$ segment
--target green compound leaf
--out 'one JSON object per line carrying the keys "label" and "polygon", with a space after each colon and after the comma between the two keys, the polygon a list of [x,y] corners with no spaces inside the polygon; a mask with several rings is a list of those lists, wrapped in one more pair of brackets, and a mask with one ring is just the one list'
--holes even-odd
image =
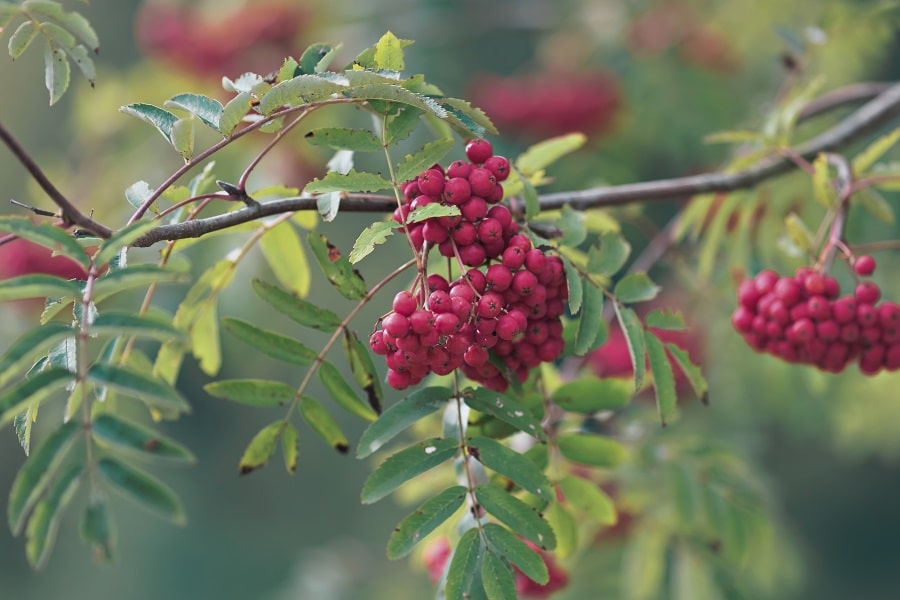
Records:
{"label": "green compound leaf", "polygon": [[543,558],[516,535],[506,528],[494,523],[486,523],[483,528],[489,550],[492,550],[516,566],[528,577],[539,584],[546,584],[549,580],[549,572]]}
{"label": "green compound leaf", "polygon": [[484,111],[473,106],[467,101],[457,98],[444,97],[440,99],[441,106],[451,113],[455,118],[448,119],[451,125],[462,135],[469,137],[484,137],[486,133],[498,135],[499,131]]}
{"label": "green compound leaf", "polygon": [[136,397],[151,407],[163,410],[172,410],[187,413],[192,409],[183,396],[173,387],[161,380],[150,376],[129,367],[123,367],[105,363],[96,363],[90,367],[87,373],[87,379],[99,386],[106,386],[122,393]]}
{"label": "green compound leaf", "polygon": [[63,12],[61,15],[53,15],[52,17],[62,24],[65,28],[83,41],[92,52],[98,52],[100,47],[99,38],[88,20],[79,13],[74,11]]}
{"label": "green compound leaf", "polygon": [[338,424],[326,409],[314,398],[307,396],[302,396],[300,403],[300,410],[304,419],[323,440],[339,452],[343,454],[349,452],[349,442]]}
{"label": "green compound leaf", "polygon": [[[94,257],[95,264],[100,265],[106,264],[115,258],[124,247],[125,249],[145,234],[156,227],[158,223],[151,220],[143,220],[126,226],[116,232],[109,238],[103,241],[100,245]],[[146,192],[149,197],[149,186],[144,182],[138,182],[138,184],[144,183],[141,187],[142,193]],[[128,190],[126,190],[126,198],[128,195]]]}
{"label": "green compound leaf", "polygon": [[10,233],[50,249],[73,260],[86,270],[90,267],[90,259],[85,251],[74,237],[58,227],[45,223],[35,224],[28,219],[18,218],[0,218],[0,232]]}
{"label": "green compound leaf", "polygon": [[19,414],[31,406],[38,405],[73,382],[74,375],[70,370],[52,367],[41,371],[0,392],[0,427],[7,425]]}
{"label": "green compound leaf", "polygon": [[296,230],[290,221],[285,221],[269,229],[258,243],[270,267],[280,283],[291,291],[302,297],[309,293],[311,282],[311,275],[305,251]]}
{"label": "green compound leaf", "polygon": [[95,318],[91,325],[91,334],[120,336],[125,335],[143,337],[165,341],[184,338],[184,334],[175,328],[171,323],[171,319],[167,320],[160,316],[146,315],[139,315],[125,312],[113,311],[104,311]]}
{"label": "green compound leaf", "polygon": [[189,112],[194,115],[204,123],[215,130],[220,131],[219,126],[224,110],[223,106],[219,101],[200,94],[190,93],[183,93],[172,97],[166,102],[166,106],[170,108],[178,108]]}
{"label": "green compound leaf", "polygon": [[27,20],[19,25],[10,37],[8,44],[8,50],[10,57],[14,60],[22,54],[38,35],[38,31],[33,21]]}
{"label": "green compound leaf", "polygon": [[452,148],[455,142],[452,138],[441,138],[428,143],[415,153],[406,155],[403,161],[397,166],[396,175],[397,181],[405,181],[410,180],[416,177],[424,170],[440,162]]}
{"label": "green compound leaf", "polygon": [[367,346],[360,341],[356,334],[344,328],[343,343],[343,348],[355,380],[360,387],[366,392],[369,406],[377,415],[382,412],[383,392],[380,380]]}
{"label": "green compound leaf", "polygon": [[371,504],[385,497],[410,479],[439,465],[453,457],[459,450],[459,441],[452,439],[433,438],[421,442],[398,452],[389,457],[377,467],[364,484],[361,497],[363,504]]}
{"label": "green compound leaf", "polygon": [[82,517],[79,527],[79,531],[82,538],[92,548],[95,559],[107,563],[113,559],[113,549],[115,545],[115,531],[104,499],[94,492]]}
{"label": "green compound leaf", "polygon": [[247,92],[240,92],[225,105],[221,116],[219,120],[219,130],[224,136],[228,137],[232,135],[235,129],[250,109],[251,94]]}
{"label": "green compound leaf", "polygon": [[635,390],[639,389],[643,384],[646,367],[645,359],[646,355],[646,346],[644,340],[644,330],[639,319],[633,309],[622,306],[618,301],[614,305],[619,324],[625,336],[634,371]]}
{"label": "green compound leaf", "polygon": [[592,247],[589,253],[587,267],[590,273],[610,277],[616,274],[626,264],[632,250],[630,245],[619,233],[606,233],[601,236],[599,247]]}
{"label": "green compound leaf", "polygon": [[478,411],[492,416],[542,441],[546,441],[546,434],[538,421],[527,408],[509,397],[486,388],[478,388],[471,392],[467,393],[464,398],[465,402],[472,408]]}
{"label": "green compound leaf", "polygon": [[497,486],[486,484],[475,486],[475,494],[478,501],[487,512],[526,539],[531,541],[543,549],[553,549],[556,545],[556,538],[551,527],[540,515],[537,510]]}
{"label": "green compound leaf", "polygon": [[387,409],[363,432],[357,447],[357,458],[364,458],[372,454],[407,428],[427,416],[445,407],[447,402],[452,396],[452,391],[445,387],[428,387],[417,390]]}
{"label": "green compound leaf", "polygon": [[120,111],[126,114],[133,116],[146,122],[152,125],[168,142],[172,143],[172,130],[178,119],[176,115],[164,109],[151,104],[143,103],[133,103],[121,107]]}
{"label": "green compound leaf", "polygon": [[304,326],[325,331],[333,331],[342,324],[342,319],[335,313],[329,310],[318,307],[274,285],[255,278],[252,282],[252,286],[256,294],[279,312],[285,315],[294,321]]}
{"label": "green compound leaf", "polygon": [[24,525],[27,514],[47,488],[66,457],[81,429],[81,424],[75,421],[69,421],[54,431],[40,444],[18,472],[11,487],[8,505],[8,521],[13,535],[19,535]]}
{"label": "green compound leaf", "polygon": [[307,238],[307,242],[314,254],[320,266],[328,279],[344,297],[353,300],[360,300],[366,297],[367,291],[365,283],[360,275],[352,267],[347,258],[341,255],[339,250],[328,241],[326,237],[315,232],[310,232]]}
{"label": "green compound leaf", "polygon": [[299,459],[299,433],[293,424],[288,421],[283,422],[282,441],[282,447],[285,467],[288,473],[292,475],[295,474]]}
{"label": "green compound leaf", "polygon": [[299,105],[329,98],[334,93],[347,91],[346,79],[339,76],[332,76],[324,74],[302,74],[296,77],[281,82],[274,86],[261,97],[258,108],[263,115],[267,115],[286,105]]}
{"label": "green compound leaf", "polygon": [[596,347],[596,342],[604,328],[605,322],[602,316],[604,300],[603,291],[586,277],[583,281],[583,302],[575,336],[574,351],[576,355],[583,356]]}
{"label": "green compound leaf", "polygon": [[441,119],[447,119],[448,111],[432,98],[408,90],[398,85],[389,83],[375,83],[352,88],[347,91],[347,96],[361,100],[382,100],[390,103],[405,104],[432,114]]}
{"label": "green compound leaf", "polygon": [[370,130],[332,127],[324,127],[311,130],[304,136],[307,141],[313,145],[326,147],[335,150],[346,150],[356,152],[369,152],[383,149],[382,143]]}
{"label": "green compound leaf", "polygon": [[654,283],[645,273],[632,273],[627,275],[617,282],[614,288],[613,294],[617,297],[618,301],[624,303],[633,303],[647,301],[654,299],[658,294],[661,288]]}
{"label": "green compound leaf", "polygon": [[257,469],[266,465],[274,453],[277,441],[282,429],[284,422],[279,420],[268,425],[258,432],[252,439],[245,450],[239,462],[239,471],[241,475],[246,475]]}
{"label": "green compound leaf", "polygon": [[617,466],[626,458],[627,452],[624,446],[618,442],[608,437],[596,434],[577,432],[570,432],[559,435],[557,439],[557,444],[561,454],[571,461],[587,465],[610,468]]}
{"label": "green compound leaf", "polygon": [[425,502],[414,512],[403,519],[392,532],[387,545],[387,557],[393,561],[408,555],[417,544],[454,514],[464,503],[467,492],[465,486],[453,486],[443,491]]}
{"label": "green compound leaf", "polygon": [[395,229],[399,228],[400,224],[393,221],[376,221],[364,229],[355,241],[348,258],[351,264],[357,263],[374,251],[376,245],[384,244],[390,236],[393,235]]}
{"label": "green compound leaf", "polygon": [[358,396],[338,369],[330,362],[322,361],[318,369],[319,378],[323,385],[336,402],[340,406],[352,414],[368,421],[374,421],[378,416],[371,406]]}
{"label": "green compound leaf", "polygon": [[316,352],[293,339],[273,332],[261,329],[250,323],[236,318],[224,318],[221,323],[224,329],[242,341],[268,356],[292,364],[303,366],[311,365],[317,356]]}
{"label": "green compound leaf", "polygon": [[477,528],[471,528],[463,534],[452,556],[445,581],[444,600],[467,600],[472,597],[470,591],[474,586],[481,587],[479,564],[485,552],[485,547],[482,541]]}
{"label": "green compound leaf", "polygon": [[44,34],[51,46],[58,46],[64,50],[73,48],[77,42],[75,36],[58,25],[52,22],[43,22],[40,26],[43,34]]}
{"label": "green compound leaf", "polygon": [[649,328],[669,330],[684,330],[687,326],[682,313],[678,309],[664,308],[659,309],[655,309],[645,316],[645,325]]}
{"label": "green compound leaf", "polygon": [[392,188],[391,182],[385,179],[380,174],[351,169],[345,174],[335,171],[330,171],[322,179],[316,178],[305,186],[304,193],[311,194],[321,194],[331,192],[374,192]]}
{"label": "green compound leaf", "polygon": [[629,380],[622,378],[601,378],[593,376],[586,376],[564,383],[553,392],[551,399],[554,403],[564,410],[581,414],[590,414],[594,412],[608,410],[618,410],[626,406],[631,400],[633,393],[633,387]]}
{"label": "green compound leaf", "polygon": [[688,380],[695,394],[705,403],[708,401],[708,384],[700,368],[692,360],[688,352],[682,348],[673,343],[667,343],[666,348],[671,356],[678,365],[682,372]]}
{"label": "green compound leaf", "polygon": [[265,408],[283,406],[293,400],[297,391],[292,387],[282,382],[257,379],[231,379],[213,382],[205,385],[204,390],[212,396],[251,406]]}
{"label": "green compound leaf", "polygon": [[80,479],[84,469],[83,465],[73,465],[50,486],[45,497],[36,505],[27,525],[26,532],[26,556],[30,564],[34,569],[39,570],[45,566],[55,544],[62,515],[72,498],[80,483]]}
{"label": "green compound leaf", "polygon": [[104,457],[97,464],[97,470],[122,494],[130,498],[149,511],[178,525],[185,525],[187,521],[186,513],[180,501],[172,491],[153,476],[128,464],[111,457]]}
{"label": "green compound leaf", "polygon": [[461,214],[460,209],[456,206],[447,206],[434,202],[427,205],[414,209],[407,217],[407,223],[411,224],[426,220],[431,218],[447,216],[455,216]]}
{"label": "green compound leaf", "polygon": [[516,168],[528,178],[538,173],[565,156],[581,148],[587,142],[587,137],[582,133],[573,133],[552,138],[537,143],[531,146],[515,160]]}
{"label": "green compound leaf", "polygon": [[6,351],[0,358],[0,386],[4,386],[10,380],[21,370],[32,365],[35,360],[46,353],[60,342],[74,335],[77,331],[70,325],[60,322],[51,322],[30,330],[10,344]]}
{"label": "green compound leaf", "polygon": [[110,413],[106,413],[97,417],[91,425],[91,434],[96,442],[102,445],[132,457],[146,459],[190,465],[196,463],[196,458],[190,450],[178,443],[150,428]]}
{"label": "green compound leaf", "polygon": [[664,342],[652,333],[648,333],[645,337],[648,358],[654,381],[654,390],[659,414],[662,425],[666,426],[675,417],[677,406],[677,395],[672,365],[667,355]]}
{"label": "green compound leaf", "polygon": [[559,486],[564,496],[566,503],[589,517],[598,524],[611,526],[617,522],[618,516],[614,503],[611,498],[594,483],[583,478],[572,475],[566,475],[559,482]]}
{"label": "green compound leaf", "polygon": [[422,111],[411,107],[405,107],[397,114],[391,115],[387,117],[385,127],[385,136],[387,145],[391,146],[407,138],[418,126],[422,115]]}
{"label": "green compound leaf", "polygon": [[0,301],[15,300],[33,298],[55,298],[74,297],[81,294],[81,285],[76,281],[69,281],[56,276],[43,274],[32,274],[12,278],[0,281]]}
{"label": "green compound leaf", "polygon": [[494,439],[479,436],[470,438],[467,443],[468,452],[486,467],[507,478],[524,489],[550,502],[555,499],[552,486],[540,468],[531,460]]}
{"label": "green compound leaf", "polygon": [[488,600],[518,600],[516,589],[515,577],[512,568],[502,558],[491,552],[486,552],[482,561],[482,581]]}

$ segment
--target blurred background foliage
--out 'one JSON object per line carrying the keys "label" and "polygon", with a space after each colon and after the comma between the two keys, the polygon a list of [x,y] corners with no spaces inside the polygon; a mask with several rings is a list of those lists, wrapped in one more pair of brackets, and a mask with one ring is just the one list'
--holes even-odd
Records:
{"label": "blurred background foliage", "polygon": [[[449,95],[466,98],[486,109],[501,130],[494,149],[510,157],[545,136],[581,129],[590,136],[588,146],[554,168],[551,189],[565,190],[681,175],[716,168],[733,156],[728,146],[704,144],[703,137],[716,131],[758,127],[780,97],[816,76],[824,76],[826,90],[855,81],[897,79],[900,75],[898,15],[882,2],[847,0],[786,3],[774,0],[375,0],[283,1],[275,0],[126,0],[81,6],[103,41],[95,90],[79,79],[55,109],[47,109],[39,51],[30,51],[14,63],[0,59],[0,115],[66,193],[108,225],[119,224],[128,213],[122,190],[139,179],[161,182],[179,163],[150,130],[118,112],[119,106],[135,101],[157,103],[185,90],[222,96],[219,77],[277,70],[282,58],[318,41],[345,43],[339,64],[375,42],[386,29],[416,42],[408,54],[408,72],[422,72]],[[624,538],[667,526],[653,508],[669,490],[672,469],[702,469],[702,448],[720,446],[748,464],[774,515],[772,546],[758,565],[744,565],[771,597],[796,599],[895,598],[900,585],[900,515],[900,407],[894,374],[867,378],[852,372],[836,377],[753,354],[729,328],[734,289],[728,260],[719,260],[707,278],[699,275],[690,247],[676,249],[656,273],[668,282],[667,299],[689,313],[710,383],[711,406],[687,405],[678,423],[661,432],[641,401],[620,419],[645,433],[640,455],[613,478],[622,486],[620,510],[640,512],[565,565],[573,582],[558,598],[618,598]],[[385,502],[376,508],[359,505],[359,489],[371,465],[335,453],[309,436],[302,437],[299,471],[293,479],[274,466],[240,479],[235,466],[246,442],[266,421],[257,411],[216,401],[201,391],[207,377],[188,365],[179,383],[194,405],[193,415],[164,429],[197,452],[198,466],[164,476],[185,501],[190,524],[184,529],[164,525],[124,501],[115,504],[120,540],[114,566],[98,568],[78,540],[71,510],[50,565],[39,575],[28,569],[19,539],[0,535],[0,596],[11,598],[211,598],[420,599],[433,593],[420,557],[391,564],[384,556],[385,537],[410,507]],[[297,139],[264,163],[253,188],[276,182],[300,186],[323,170],[327,156]],[[678,208],[674,203],[649,207],[629,206],[613,211],[636,248],[646,243]],[[261,317],[260,305],[243,281],[266,267],[262,260],[246,262],[221,306],[221,315],[237,316],[253,311],[268,330],[290,326],[275,315]],[[225,338],[223,372],[235,377],[290,378],[290,373]],[[7,154],[0,164],[4,196],[50,207]],[[0,489],[7,489],[23,458],[12,430],[0,437]],[[847,236],[852,240],[898,238],[897,228],[852,213]],[[0,347],[22,332],[37,309],[33,304],[4,306]],[[262,137],[217,154],[215,173],[226,180],[238,172]],[[346,249],[369,217],[345,214],[321,230]],[[375,281],[401,259],[402,245],[388,244],[365,266],[368,281]],[[238,243],[221,237],[191,249],[197,270],[211,263]],[[884,252],[878,280],[888,298],[900,299],[897,259]],[[749,267],[794,268],[799,260],[768,248],[749,257]],[[806,203],[809,189],[776,180],[750,194],[787,193]],[[362,120],[364,115],[338,111],[316,114],[314,122]],[[332,292],[317,280],[310,298],[315,302],[334,302]],[[805,135],[816,132],[847,112],[842,110],[800,130]],[[357,329],[364,332],[380,311],[374,306],[359,317]],[[345,430],[357,436],[362,424],[346,419]],[[773,246],[782,232],[772,231],[761,243]],[[735,597],[756,597],[752,591],[731,590]],[[312,333],[306,345],[322,344]],[[688,552],[672,560],[694,560]]]}

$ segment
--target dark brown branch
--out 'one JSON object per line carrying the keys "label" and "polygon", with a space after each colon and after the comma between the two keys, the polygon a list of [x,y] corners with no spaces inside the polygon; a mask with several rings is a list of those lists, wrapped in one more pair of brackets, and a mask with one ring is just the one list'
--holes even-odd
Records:
{"label": "dark brown branch", "polygon": [[0,122],[0,138],[29,173],[61,211],[61,218],[69,225],[74,225],[91,232],[103,238],[107,238],[114,233],[111,229],[97,222],[82,213],[59,191],[25,150],[5,127]]}
{"label": "dark brown branch", "polygon": [[[749,188],[767,179],[786,173],[794,166],[793,162],[779,155],[763,159],[753,167],[732,173],[716,173],[542,195],[540,199],[542,209],[558,209],[567,204],[578,210],[621,205],[632,203],[681,199],[703,193],[732,191]],[[793,150],[798,155],[810,160],[823,151],[832,151],[855,141],[900,115],[900,84],[894,84],[836,125]],[[134,246],[144,247],[160,241],[191,238],[264,217],[290,211],[316,210],[316,198],[289,198],[262,203],[224,214],[194,221],[160,226],[138,240]],[[391,212],[396,206],[396,201],[386,196],[350,194],[341,203],[341,212]],[[831,107],[860,99],[861,88],[854,93],[835,96],[831,101]],[[868,84],[869,94],[883,88],[877,84]],[[824,111],[823,104],[816,108],[816,115]]]}

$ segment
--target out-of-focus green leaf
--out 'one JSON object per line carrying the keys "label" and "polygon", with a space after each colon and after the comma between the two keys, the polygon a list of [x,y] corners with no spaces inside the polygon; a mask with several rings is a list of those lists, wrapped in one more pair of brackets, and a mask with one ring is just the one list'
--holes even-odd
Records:
{"label": "out-of-focus green leaf", "polygon": [[488,389],[479,387],[464,396],[465,402],[472,408],[480,412],[493,416],[542,441],[546,441],[546,435],[539,421],[532,415],[528,409],[508,396]]}
{"label": "out-of-focus green leaf", "polygon": [[37,373],[0,392],[0,426],[4,426],[10,422],[19,414],[31,406],[39,404],[71,383],[75,376],[70,370],[51,367]]}
{"label": "out-of-focus green leaf", "polygon": [[619,280],[615,286],[613,293],[621,303],[633,303],[646,301],[654,299],[658,294],[661,288],[658,286],[644,273],[637,272],[629,274]]}
{"label": "out-of-focus green leaf", "polygon": [[342,454],[349,451],[349,442],[338,424],[326,409],[314,398],[307,396],[302,396],[300,403],[300,410],[303,417],[318,435],[328,444]]}
{"label": "out-of-focus green leaf", "polygon": [[116,311],[104,311],[97,316],[91,324],[91,334],[113,335],[117,336],[126,335],[144,337],[165,341],[173,339],[184,339],[184,334],[173,327],[170,320],[166,320],[162,317],[147,314],[141,315]]}
{"label": "out-of-focus green leaf", "polygon": [[110,562],[113,557],[113,549],[115,545],[115,530],[107,508],[105,500],[96,493],[92,493],[89,503],[86,508],[79,526],[80,535],[84,541],[92,547],[96,560],[103,562]]}
{"label": "out-of-focus green leaf", "polygon": [[324,387],[339,405],[350,413],[368,421],[374,421],[378,416],[368,403],[361,399],[350,386],[344,377],[332,363],[323,360],[318,367],[318,375]]}
{"label": "out-of-focus green leaf", "polygon": [[166,106],[170,108],[179,108],[190,112],[211,128],[219,131],[220,121],[225,110],[219,101],[204,95],[192,93],[183,93],[174,96],[166,102]]}
{"label": "out-of-focus green leaf", "polygon": [[97,470],[119,491],[150,511],[179,525],[184,525],[187,521],[186,513],[179,499],[171,490],[155,478],[147,473],[111,457],[104,457],[97,462]]}
{"label": "out-of-focus green leaf", "polygon": [[886,153],[900,140],[900,128],[896,128],[891,132],[880,137],[875,140],[855,157],[852,162],[853,173],[858,176],[866,172]]}
{"label": "out-of-focus green leaf", "polygon": [[164,461],[185,464],[195,464],[196,459],[192,452],[182,445],[161,434],[154,430],[111,413],[105,413],[94,419],[91,428],[91,433],[94,439],[99,443],[134,457],[149,459],[156,459]]}
{"label": "out-of-focus green leaf", "polygon": [[85,251],[74,237],[58,227],[45,223],[34,223],[28,219],[14,217],[12,218],[0,218],[0,232],[9,233],[43,246],[71,259],[87,270],[91,261]]}
{"label": "out-of-focus green leaf", "polygon": [[14,300],[32,298],[53,298],[72,297],[80,295],[81,287],[77,281],[69,281],[52,275],[40,274],[29,274],[0,281],[0,301]]}
{"label": "out-of-focus green leaf", "polygon": [[87,372],[87,378],[98,386],[106,386],[122,393],[136,397],[152,407],[163,409],[175,410],[186,413],[191,411],[190,406],[184,398],[175,388],[156,378],[130,368],[104,363],[94,363]]}
{"label": "out-of-focus green leaf", "polygon": [[[149,220],[144,220],[127,225],[102,242],[99,247],[94,257],[94,262],[99,265],[103,265],[109,262],[124,248],[128,246],[158,225],[155,221]],[[146,182],[142,182],[146,187]]]}
{"label": "out-of-focus green leaf", "polygon": [[679,310],[668,308],[656,309],[647,314],[645,318],[645,325],[649,328],[669,330],[682,330],[686,328],[686,323],[682,314]]}
{"label": "out-of-focus green leaf", "polygon": [[9,345],[6,351],[0,358],[0,386],[3,386],[25,367],[31,365],[40,355],[45,354],[58,343],[74,335],[77,331],[68,324],[60,322],[51,322],[29,330]]}
{"label": "out-of-focus green leaf", "polygon": [[300,324],[312,328],[327,331],[334,331],[342,322],[342,318],[332,311],[318,307],[274,285],[255,278],[252,282],[253,288],[257,295],[278,311]]}
{"label": "out-of-focus green leaf", "polygon": [[677,405],[677,397],[674,376],[671,363],[667,355],[664,343],[654,334],[648,333],[645,338],[647,353],[654,382],[654,389],[661,423],[664,427],[675,417]]}
{"label": "out-of-focus green leaf", "polygon": [[646,367],[645,359],[646,355],[646,346],[644,340],[644,330],[637,315],[631,308],[622,306],[618,301],[614,305],[618,321],[625,336],[634,371],[635,389],[639,389],[643,383]]}
{"label": "out-of-focus green leaf", "polygon": [[620,464],[627,457],[627,451],[622,444],[606,436],[590,433],[571,432],[560,434],[557,439],[557,444],[561,454],[568,459],[574,462],[594,466],[611,468]]}
{"label": "out-of-focus green leaf", "polygon": [[408,480],[437,466],[453,457],[459,450],[459,441],[452,439],[433,438],[421,442],[398,452],[389,457],[377,467],[364,484],[361,497],[364,504],[371,504],[388,495]]}
{"label": "out-of-focus green leaf", "polygon": [[328,279],[344,297],[353,300],[363,299],[367,293],[366,285],[361,276],[354,270],[346,257],[342,256],[339,250],[322,235],[316,232],[310,232],[308,236],[307,241],[323,271]]}
{"label": "out-of-focus green leaf", "polygon": [[472,437],[467,442],[468,452],[485,466],[507,478],[524,489],[535,494],[549,502],[554,500],[553,488],[541,469],[526,457],[497,441],[486,437]]}
{"label": "out-of-focus green leaf", "polygon": [[623,559],[622,578],[622,585],[624,596],[630,600],[649,600],[657,598],[664,578],[667,558],[666,551],[668,532],[663,528],[653,525],[638,528],[627,541]]}
{"label": "out-of-focus green leaf", "polygon": [[282,438],[282,447],[285,467],[288,473],[292,475],[296,472],[299,456],[299,435],[297,430],[291,422],[285,421],[283,425]]}
{"label": "out-of-focus green leaf", "polygon": [[40,570],[45,566],[55,544],[62,515],[78,487],[84,467],[80,465],[73,465],[58,478],[49,488],[45,497],[37,503],[28,522],[26,530],[26,556],[33,569]]}
{"label": "out-of-focus green leaf", "polygon": [[454,486],[444,490],[424,503],[412,513],[403,519],[392,532],[388,542],[387,555],[389,559],[394,560],[401,558],[409,554],[416,545],[453,515],[464,503],[467,492],[465,486]]}
{"label": "out-of-focus green leaf", "polygon": [[268,425],[258,432],[253,438],[245,450],[239,463],[239,471],[241,475],[248,474],[257,469],[266,465],[270,459],[274,452],[279,434],[281,433],[283,422],[279,420]]}
{"label": "out-of-focus green leaf", "polygon": [[527,178],[536,174],[565,156],[581,148],[587,142],[587,137],[582,133],[572,133],[541,141],[531,146],[515,160],[515,167]]}
{"label": "out-of-focus green leaf", "polygon": [[666,348],[685,376],[688,380],[698,398],[705,402],[707,401],[708,384],[700,368],[692,361],[688,352],[680,347],[673,343],[667,343]]}
{"label": "out-of-focus green leaf", "polygon": [[366,393],[369,405],[378,416],[382,411],[383,393],[380,380],[367,346],[360,341],[356,334],[345,328],[343,338],[343,348],[353,375],[357,383]]}
{"label": "out-of-focus green leaf", "polygon": [[567,412],[586,414],[604,410],[618,410],[626,406],[631,400],[633,393],[633,388],[631,382],[623,378],[601,378],[593,376],[584,376],[563,384],[554,391],[551,396],[552,401]]}
{"label": "out-of-focus green leaf", "polygon": [[535,509],[499,487],[488,484],[483,484],[475,487],[475,495],[482,508],[495,518],[504,523],[513,531],[546,550],[556,548],[556,538],[551,527],[539,514]]}
{"label": "out-of-focus green leaf", "polygon": [[269,265],[281,284],[301,297],[305,297],[309,292],[311,281],[311,276],[306,254],[295,229],[291,221],[285,221],[273,227],[266,232],[260,241],[260,247]]}
{"label": "out-of-focus green leaf", "polygon": [[631,252],[631,245],[618,233],[608,233],[601,236],[599,247],[592,247],[589,253],[587,267],[592,274],[598,274],[610,277],[616,274],[626,264]]}
{"label": "out-of-focus green leaf", "polygon": [[22,54],[38,35],[38,31],[34,22],[29,19],[20,24],[10,37],[8,44],[8,50],[10,57],[14,60]]}
{"label": "out-of-focus green leaf", "polygon": [[426,387],[417,390],[386,409],[363,433],[359,441],[357,449],[357,458],[363,458],[370,455],[414,423],[444,407],[452,396],[452,392],[447,387]]}
{"label": "out-of-focus green leaf", "polygon": [[564,205],[561,210],[561,216],[554,222],[562,233],[558,241],[559,245],[573,247],[580,245],[587,238],[587,231],[584,222],[584,216],[582,212],[574,210],[568,205]]}
{"label": "out-of-focus green leaf", "polygon": [[292,364],[303,366],[311,365],[317,356],[316,352],[293,339],[273,332],[261,329],[252,324],[239,319],[231,318],[225,318],[222,322],[224,329],[242,341],[263,353],[279,360]]}
{"label": "out-of-focus green leaf", "polygon": [[140,264],[125,268],[112,270],[96,280],[95,289],[95,301],[107,298],[115,294],[130,289],[148,286],[152,284],[171,283],[187,280],[187,274],[183,271],[173,268],[166,268],[150,264]]}
{"label": "out-of-focus green leaf", "polygon": [[556,556],[564,560],[571,556],[578,546],[578,527],[572,514],[561,502],[553,502],[547,506],[543,513],[543,517],[550,525],[556,536],[557,541],[557,545],[554,552]]}
{"label": "out-of-focus green leaf", "polygon": [[558,483],[567,503],[589,517],[598,524],[605,525],[614,525],[618,519],[617,510],[611,498],[593,482],[574,475],[566,475]]}
{"label": "out-of-focus green leaf", "polygon": [[896,219],[894,210],[891,205],[880,192],[870,187],[859,190],[856,194],[855,198],[871,215],[880,221],[889,224],[894,224]]}
{"label": "out-of-focus green leaf", "polygon": [[601,332],[604,323],[602,315],[604,301],[603,290],[585,277],[583,284],[583,297],[582,308],[578,322],[574,346],[574,353],[580,356],[584,355],[596,347],[595,342]]}
{"label": "out-of-focus green leaf", "polygon": [[296,396],[296,389],[282,382],[257,379],[228,379],[209,383],[204,386],[204,390],[212,396],[256,407],[271,407],[282,406],[290,402]]}

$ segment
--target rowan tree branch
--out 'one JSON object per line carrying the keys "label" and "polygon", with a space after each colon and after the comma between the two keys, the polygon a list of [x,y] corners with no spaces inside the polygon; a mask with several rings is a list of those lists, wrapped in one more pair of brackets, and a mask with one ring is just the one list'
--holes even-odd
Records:
{"label": "rowan tree branch", "polygon": [[13,154],[61,211],[61,217],[67,225],[74,225],[91,232],[102,238],[107,238],[114,233],[112,229],[101,224],[79,211],[55,186],[22,146],[0,121],[0,137]]}
{"label": "rowan tree branch", "polygon": [[[541,208],[549,210],[568,205],[577,210],[621,205],[638,202],[649,202],[679,199],[703,193],[732,191],[749,188],[763,181],[788,172],[795,164],[779,154],[761,160],[753,167],[730,173],[714,173],[540,195]],[[876,97],[821,134],[793,149],[793,153],[809,160],[822,152],[833,151],[857,140],[900,115],[900,84],[858,84],[851,89],[832,92],[827,103],[820,98],[812,102],[813,109],[806,108],[807,117],[820,114],[828,109],[863,99],[877,93]],[[192,238],[264,217],[291,211],[317,210],[316,197],[298,197],[270,201],[212,217],[158,227],[135,242],[136,247],[147,247],[159,241]],[[392,212],[396,206],[395,199],[387,196],[363,194],[346,194],[339,209],[343,212]]]}

